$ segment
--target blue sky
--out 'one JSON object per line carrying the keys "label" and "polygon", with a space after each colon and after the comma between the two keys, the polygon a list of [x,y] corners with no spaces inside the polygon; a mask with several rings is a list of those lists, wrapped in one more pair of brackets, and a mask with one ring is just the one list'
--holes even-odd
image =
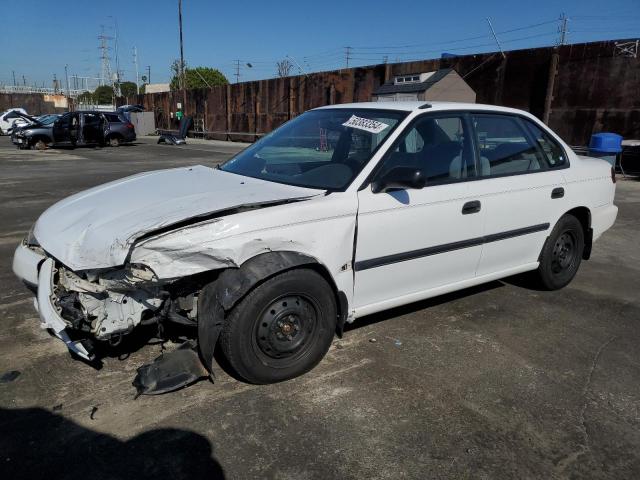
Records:
{"label": "blue sky", "polygon": [[[221,1],[183,0],[184,49],[186,62],[192,66],[212,66],[220,69],[231,81],[235,81],[234,59],[241,59],[240,81],[275,76],[275,61],[289,55],[306,71],[321,71],[345,66],[345,46],[351,46],[351,65],[380,64],[385,56],[390,61],[437,57],[443,52],[462,54],[496,50],[485,19],[489,16],[505,50],[550,45],[557,40],[558,18],[563,11],[569,18],[568,42],[576,42],[640,36],[640,0],[592,0],[478,1],[378,0],[356,1],[343,0]],[[24,75],[27,83],[50,86],[54,72],[58,78],[64,78],[64,65],[69,64],[69,75],[97,76],[100,70],[98,35],[103,24],[107,35],[114,36],[117,21],[119,63],[126,79],[136,79],[131,50],[137,46],[141,73],[150,64],[152,82],[169,81],[169,63],[178,56],[177,0],[110,0],[102,2],[91,0],[5,0],[0,40],[3,50],[0,60],[0,83],[11,84],[13,70],[20,84]],[[111,63],[115,64],[115,52],[112,40]]]}

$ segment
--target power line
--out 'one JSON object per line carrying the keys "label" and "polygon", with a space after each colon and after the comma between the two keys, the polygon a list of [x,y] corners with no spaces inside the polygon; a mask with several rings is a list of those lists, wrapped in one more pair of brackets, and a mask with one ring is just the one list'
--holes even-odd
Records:
{"label": "power line", "polygon": [[[458,39],[435,42],[426,42],[415,44],[411,44],[392,46],[373,46],[353,47],[357,50],[378,49],[396,49],[418,47],[426,45],[446,45],[463,42],[481,39],[486,39],[488,35],[484,34]],[[530,29],[558,22],[557,19],[545,21],[514,28],[496,32],[499,35]]]}

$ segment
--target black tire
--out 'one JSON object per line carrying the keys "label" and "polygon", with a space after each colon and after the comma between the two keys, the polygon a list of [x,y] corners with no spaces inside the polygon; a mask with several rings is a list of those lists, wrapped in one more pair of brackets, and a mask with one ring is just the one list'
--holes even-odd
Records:
{"label": "black tire", "polygon": [[225,319],[220,338],[220,345],[229,364],[238,375],[250,383],[261,384],[275,383],[299,376],[314,368],[322,359],[331,345],[336,326],[337,308],[333,291],[321,275],[310,269],[297,269],[284,272],[269,279],[255,288],[230,311]]}
{"label": "black tire", "polygon": [[37,150],[44,150],[47,148],[48,144],[44,139],[40,138],[37,138],[33,143],[33,148],[35,148]]}
{"label": "black tire", "polygon": [[539,266],[536,272],[538,281],[543,288],[549,290],[555,290],[560,289],[569,284],[576,274],[580,265],[584,249],[584,231],[581,223],[574,215],[566,214],[556,224],[546,242],[541,253]]}

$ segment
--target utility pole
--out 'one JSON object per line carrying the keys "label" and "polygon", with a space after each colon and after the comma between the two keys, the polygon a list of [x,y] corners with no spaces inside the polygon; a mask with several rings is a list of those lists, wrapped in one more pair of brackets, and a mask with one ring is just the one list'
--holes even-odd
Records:
{"label": "utility pole", "polygon": [[13,79],[13,84],[15,87],[16,83],[16,80],[15,71],[12,71]]}
{"label": "utility pole", "polygon": [[346,46],[345,48],[344,46],[345,52],[346,69],[347,68],[349,68],[349,62],[351,57],[351,53],[352,47],[348,46]]}
{"label": "utility pole", "polygon": [[239,60],[235,60],[236,64],[235,68],[236,68],[235,76],[236,78],[236,84],[239,83],[240,73],[240,60],[238,59]]}
{"label": "utility pole", "polygon": [[559,35],[559,39],[558,43],[561,47],[562,46],[566,44],[567,29],[568,19],[564,13],[562,13],[559,20],[560,24],[558,29]]}
{"label": "utility pole", "polygon": [[133,59],[135,67],[136,81],[136,93],[139,94],[139,76],[138,65],[137,52],[137,48],[135,45],[133,48]]}
{"label": "utility pole", "polygon": [[180,78],[181,86],[183,93],[183,103],[182,110],[185,114],[186,104],[186,96],[185,73],[185,69],[183,49],[183,37],[182,14],[182,0],[178,0],[179,29],[180,55]]}
{"label": "utility pole", "polygon": [[66,83],[66,87],[67,97],[70,97],[70,89],[68,71],[68,64],[65,64],[65,71]]}
{"label": "utility pole", "polygon": [[116,17],[111,16],[114,22],[114,34],[115,66],[115,78],[113,82],[114,94],[116,97],[121,95],[120,87],[121,79],[121,71],[119,65],[119,58],[118,25]]}
{"label": "utility pole", "polygon": [[147,83],[151,83],[151,69],[150,65],[148,66],[147,67]]}
{"label": "utility pole", "polygon": [[22,75],[23,85],[24,86],[26,86],[26,80],[25,75]]}
{"label": "utility pole", "polygon": [[490,20],[488,17],[486,19],[488,23],[491,32],[500,52],[503,58],[503,59],[507,57],[506,56],[498,40]]}

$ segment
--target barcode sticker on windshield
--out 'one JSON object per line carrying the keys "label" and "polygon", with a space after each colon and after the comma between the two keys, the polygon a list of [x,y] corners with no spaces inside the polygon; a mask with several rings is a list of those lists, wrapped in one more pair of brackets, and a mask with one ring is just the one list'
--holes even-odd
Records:
{"label": "barcode sticker on windshield", "polygon": [[356,116],[352,115],[350,119],[346,122],[341,125],[348,127],[354,128],[362,130],[376,134],[381,132],[386,129],[389,125],[382,122]]}

